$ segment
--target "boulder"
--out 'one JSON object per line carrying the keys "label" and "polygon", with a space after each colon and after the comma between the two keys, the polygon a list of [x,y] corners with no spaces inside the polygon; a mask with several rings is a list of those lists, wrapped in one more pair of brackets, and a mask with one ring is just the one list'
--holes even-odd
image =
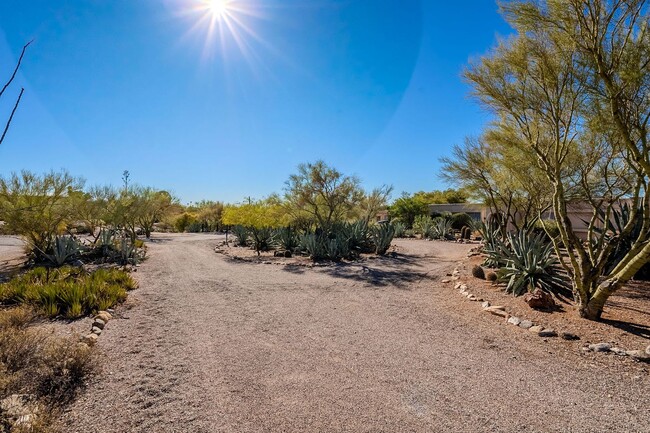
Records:
{"label": "boulder", "polygon": [[88,345],[88,346],[92,346],[96,343],[98,339],[98,335],[93,333],[91,333],[81,337],[80,341]]}
{"label": "boulder", "polygon": [[521,319],[515,316],[512,316],[508,318],[507,323],[512,325],[517,326],[521,323]]}
{"label": "boulder", "polygon": [[618,347],[613,347],[609,350],[613,353],[620,356],[627,356],[627,354],[626,350],[623,349]]}
{"label": "boulder", "polygon": [[581,338],[575,334],[566,331],[561,333],[561,338],[565,340],[578,340]]}
{"label": "boulder", "polygon": [[490,307],[490,303],[487,301],[483,301],[481,305],[484,309]]}
{"label": "boulder", "polygon": [[92,333],[98,335],[100,335],[102,333],[102,329],[96,326],[93,326],[91,330]]}
{"label": "boulder", "polygon": [[95,319],[100,319],[104,321],[106,323],[112,319],[112,315],[109,312],[105,311],[100,311],[95,317]]}
{"label": "boulder", "polygon": [[608,343],[597,343],[595,344],[589,344],[588,349],[595,352],[609,352],[612,346]]}
{"label": "boulder", "polygon": [[97,327],[103,330],[106,324],[107,323],[103,320],[98,318],[95,318],[92,324],[93,327]]}
{"label": "boulder", "polygon": [[645,352],[647,351],[641,350],[629,350],[631,351],[626,351],[626,354],[631,357],[637,360],[642,361],[650,361],[650,355]]}
{"label": "boulder", "polygon": [[518,326],[524,329],[529,329],[534,326],[534,323],[532,321],[528,320],[522,320],[519,324]]}
{"label": "boulder", "polygon": [[504,317],[508,316],[507,312],[503,309],[505,307],[499,306],[493,306],[485,308],[482,310],[497,316]]}
{"label": "boulder", "polygon": [[538,336],[543,337],[555,337],[558,335],[556,331],[550,328],[546,328],[539,332],[538,331]]}
{"label": "boulder", "polygon": [[523,299],[530,307],[534,309],[545,310],[550,310],[555,308],[555,303],[552,296],[548,294],[539,288],[537,288],[532,292],[524,295]]}
{"label": "boulder", "polygon": [[538,334],[544,330],[544,328],[540,325],[534,325],[527,329],[530,331],[530,332]]}

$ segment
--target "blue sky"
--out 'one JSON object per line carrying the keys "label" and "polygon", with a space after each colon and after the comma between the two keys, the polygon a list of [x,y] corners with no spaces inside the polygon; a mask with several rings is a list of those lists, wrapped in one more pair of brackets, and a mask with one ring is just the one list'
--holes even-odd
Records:
{"label": "blue sky", "polygon": [[[486,0],[468,2],[400,0],[229,0],[228,23],[210,14],[199,0],[3,0],[0,4],[0,80],[5,82],[25,41],[33,39],[14,87],[0,102],[0,119],[5,119],[21,86],[27,90],[8,136],[0,148],[1,174],[23,169],[39,172],[64,168],[94,184],[120,184],[122,171],[130,170],[132,181],[172,191],[184,202],[208,199],[236,202],[247,196],[259,198],[282,190],[284,183],[299,163],[322,159],[346,174],[358,175],[367,189],[391,183],[396,193],[446,188],[439,178],[439,159],[466,136],[478,134],[488,117],[468,95],[469,91],[459,75],[469,59],[485,53],[509,28],[499,15],[495,1]],[[215,30],[210,32],[210,20],[214,20]]]}

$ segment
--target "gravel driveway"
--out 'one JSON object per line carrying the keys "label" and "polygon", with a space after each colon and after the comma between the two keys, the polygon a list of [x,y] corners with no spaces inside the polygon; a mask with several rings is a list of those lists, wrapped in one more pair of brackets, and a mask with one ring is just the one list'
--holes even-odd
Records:
{"label": "gravel driveway", "polygon": [[213,252],[219,235],[156,235],[149,249],[149,259],[138,269],[139,289],[131,293],[131,308],[122,310],[107,326],[98,343],[106,356],[104,369],[63,418],[63,432],[435,432],[650,432],[650,381],[647,369],[626,367],[612,361],[597,362],[580,354],[577,343],[546,341],[497,323],[473,304],[471,309],[462,306],[450,285],[439,282],[467,252],[467,245],[417,241],[398,241],[403,255],[355,264],[310,268],[238,262]]}

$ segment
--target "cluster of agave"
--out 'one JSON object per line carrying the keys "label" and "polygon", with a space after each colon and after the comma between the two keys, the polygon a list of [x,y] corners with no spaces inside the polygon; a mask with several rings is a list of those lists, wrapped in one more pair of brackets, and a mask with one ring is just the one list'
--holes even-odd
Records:
{"label": "cluster of agave", "polygon": [[51,247],[46,251],[40,251],[39,258],[54,267],[59,267],[72,262],[85,256],[92,257],[100,257],[105,260],[118,263],[123,265],[130,264],[136,264],[145,257],[146,251],[142,248],[140,248],[127,237],[112,229],[102,229],[93,242],[86,244],[74,237],[70,235],[55,236]]}
{"label": "cluster of agave", "polygon": [[[258,251],[276,247],[283,250],[305,254],[314,260],[321,260],[325,259],[335,261],[358,258],[361,253],[373,253],[382,255],[386,253],[395,235],[396,227],[388,222],[370,226],[364,221],[336,223],[328,230],[317,230],[313,232],[300,233],[295,228],[287,227],[262,232],[263,239],[259,239],[261,230],[254,231],[240,226],[233,227],[231,231],[236,239],[236,244],[242,246],[252,246]],[[261,242],[265,248],[259,248]]]}
{"label": "cluster of agave", "polygon": [[535,233],[531,230],[522,230],[516,233],[507,233],[505,237],[495,223],[490,224],[483,224],[479,229],[484,239],[484,251],[487,255],[484,266],[499,268],[497,273],[499,281],[506,283],[506,292],[519,296],[536,288],[567,298],[573,296],[568,282],[560,267],[552,245],[543,233]]}
{"label": "cluster of agave", "polygon": [[442,217],[431,218],[429,215],[421,215],[416,217],[413,225],[413,229],[416,234],[420,234],[423,238],[432,239],[453,239],[452,230],[452,221],[446,218]]}

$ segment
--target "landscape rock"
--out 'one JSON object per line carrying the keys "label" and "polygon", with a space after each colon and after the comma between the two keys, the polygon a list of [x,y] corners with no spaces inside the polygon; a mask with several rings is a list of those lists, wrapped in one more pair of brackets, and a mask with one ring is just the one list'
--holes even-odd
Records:
{"label": "landscape rock", "polygon": [[534,326],[533,322],[529,320],[522,320],[519,324],[518,326],[524,329],[529,329]]}
{"label": "landscape rock", "polygon": [[112,314],[107,311],[101,311],[94,317],[100,319],[107,323],[112,319]]}
{"label": "landscape rock", "polygon": [[490,307],[490,303],[487,301],[483,301],[481,305],[484,309]]}
{"label": "landscape rock", "polygon": [[622,356],[627,356],[627,354],[626,350],[623,349],[618,347],[613,347],[609,350],[612,352],[617,355]]}
{"label": "landscape rock", "polygon": [[594,344],[589,344],[588,349],[595,352],[606,352],[610,351],[611,347],[612,346],[608,343],[598,343]]}
{"label": "landscape rock", "polygon": [[95,318],[92,325],[93,327],[97,327],[103,330],[106,324],[107,323],[103,320],[98,318]]}
{"label": "landscape rock", "polygon": [[98,335],[100,335],[102,333],[102,329],[96,326],[93,326],[91,330],[92,333]]}
{"label": "landscape rock", "polygon": [[471,301],[477,301],[478,299],[475,295],[471,294],[470,294],[466,297]]}
{"label": "landscape rock", "polygon": [[538,334],[545,329],[540,325],[534,325],[527,329],[530,331],[530,332]]}
{"label": "landscape rock", "polygon": [[646,353],[650,355],[650,344],[645,350]]}
{"label": "landscape rock", "polygon": [[647,351],[641,350],[631,350],[626,352],[628,356],[629,356],[637,360],[644,361],[650,361],[650,355],[645,352]]}
{"label": "landscape rock", "polygon": [[515,326],[517,326],[521,323],[521,319],[515,316],[510,316],[512,317],[508,318],[507,323],[511,324]]}
{"label": "landscape rock", "polygon": [[485,311],[494,315],[502,317],[506,317],[508,315],[506,311],[502,308],[505,308],[501,306],[492,306],[484,309],[483,311]]}
{"label": "landscape rock", "polygon": [[462,284],[460,283],[456,283],[454,287],[454,289],[459,290],[461,288]]}
{"label": "landscape rock", "polygon": [[531,308],[535,309],[546,310],[550,310],[555,307],[555,303],[552,296],[548,294],[539,288],[536,288],[532,293],[528,293],[524,295],[523,299]]}
{"label": "landscape rock", "polygon": [[541,337],[555,337],[558,335],[556,331],[554,329],[548,328],[543,330],[537,333]]}
{"label": "landscape rock", "polygon": [[81,337],[80,341],[88,345],[88,346],[92,346],[96,343],[98,339],[98,335],[93,333],[91,333]]}
{"label": "landscape rock", "polygon": [[565,340],[578,340],[581,338],[575,334],[566,331],[561,333],[561,338]]}
{"label": "landscape rock", "polygon": [[448,283],[452,281],[449,279],[444,279],[440,281],[443,283]]}

